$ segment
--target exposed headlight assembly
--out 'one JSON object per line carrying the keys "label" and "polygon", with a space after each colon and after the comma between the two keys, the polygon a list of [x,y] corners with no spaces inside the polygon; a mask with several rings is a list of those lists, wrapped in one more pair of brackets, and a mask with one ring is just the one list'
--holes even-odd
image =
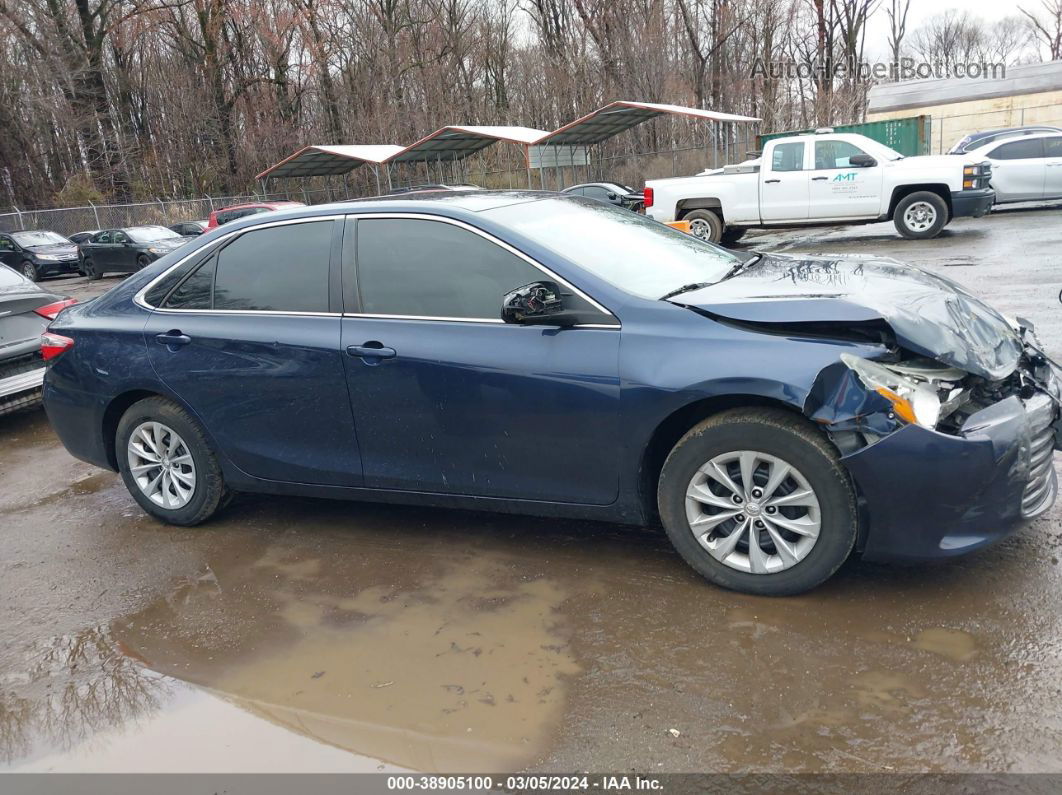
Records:
{"label": "exposed headlight assembly", "polygon": [[866,388],[877,393],[891,403],[896,416],[906,422],[920,425],[933,430],[941,416],[941,402],[936,389],[927,383],[921,383],[897,372],[882,364],[847,354],[841,354],[841,361],[854,372]]}

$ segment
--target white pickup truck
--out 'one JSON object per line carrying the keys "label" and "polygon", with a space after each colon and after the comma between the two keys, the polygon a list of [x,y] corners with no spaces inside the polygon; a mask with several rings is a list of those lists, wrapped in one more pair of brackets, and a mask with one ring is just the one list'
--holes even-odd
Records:
{"label": "white pickup truck", "polygon": [[811,134],[769,140],[760,158],[695,176],[647,181],[645,188],[646,214],[660,221],[688,221],[694,234],[712,241],[735,242],[750,228],[759,228],[872,223],[892,219],[899,233],[907,238],[933,238],[954,216],[983,216],[993,205],[994,192],[990,186],[991,166],[987,161],[952,155],[907,157],[865,136],[821,130]]}

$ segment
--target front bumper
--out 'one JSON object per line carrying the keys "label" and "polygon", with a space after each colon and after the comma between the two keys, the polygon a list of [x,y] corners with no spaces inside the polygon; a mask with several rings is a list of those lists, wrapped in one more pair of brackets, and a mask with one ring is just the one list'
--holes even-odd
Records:
{"label": "front bumper", "polygon": [[1058,492],[1053,457],[1060,420],[1056,400],[1042,390],[1026,401],[1012,396],[971,415],[955,437],[911,424],[843,458],[858,487],[869,523],[862,557],[872,560],[925,560],[960,555],[999,540],[1014,531],[1018,522],[1039,515],[1051,507]]}
{"label": "front bumper", "polygon": [[980,188],[982,189],[965,190],[951,193],[952,217],[980,217],[986,214],[991,208],[995,200],[995,191],[991,188]]}

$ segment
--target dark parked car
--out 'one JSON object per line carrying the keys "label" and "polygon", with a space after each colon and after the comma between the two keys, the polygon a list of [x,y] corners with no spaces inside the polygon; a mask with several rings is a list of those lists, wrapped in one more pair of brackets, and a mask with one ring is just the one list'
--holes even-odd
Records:
{"label": "dark parked car", "polygon": [[0,262],[17,270],[24,276],[33,281],[48,276],[78,273],[80,266],[77,246],[70,240],[52,231],[41,230],[0,233]]}
{"label": "dark parked car", "polygon": [[94,235],[98,234],[100,230],[86,230],[70,235],[69,239],[74,243],[79,245],[91,239]]}
{"label": "dark parked car", "polygon": [[197,236],[203,234],[208,229],[208,221],[202,220],[190,221],[175,223],[167,228],[182,236]]}
{"label": "dark parked car", "polygon": [[599,183],[588,183],[565,188],[562,192],[568,194],[582,196],[620,207],[637,211],[642,207],[643,201],[642,193],[622,184],[609,182],[601,182]]}
{"label": "dark parked car", "polygon": [[1043,133],[1062,132],[1062,128],[1050,126],[1024,126],[1020,127],[1005,128],[975,132],[962,138],[948,150],[947,154],[965,154],[988,144],[1005,139]]}
{"label": "dark parked car", "polygon": [[927,559],[959,555],[997,540],[1053,503],[1057,490],[1052,458],[1059,421],[1059,378],[1030,335],[948,280],[890,260],[822,258],[731,252],[638,215],[587,199],[529,192],[432,193],[312,207],[241,221],[158,261],[91,303],[64,311],[45,336],[55,354],[45,381],[45,404],[54,429],[74,456],[120,472],[132,496],[149,514],[169,523],[192,526],[210,518],[235,490],[448,506],[663,525],[678,551],[702,576],[729,588],[766,595],[799,592],[826,580],[854,551],[869,559]]}
{"label": "dark parked car", "polygon": [[48,324],[63,309],[76,301],[46,291],[18,272],[0,264],[0,415],[5,414],[35,405],[40,402],[45,367],[41,351],[41,336]]}
{"label": "dark parked car", "polygon": [[303,203],[291,201],[278,201],[274,202],[259,202],[242,204],[224,208],[211,212],[206,227],[209,230],[238,219],[253,215],[269,212],[276,210],[304,206]]}
{"label": "dark parked car", "polygon": [[157,226],[139,226],[104,230],[79,246],[81,257],[81,269],[89,279],[95,280],[110,272],[131,273],[141,269],[150,263],[184,245],[193,238],[182,236],[165,227]]}

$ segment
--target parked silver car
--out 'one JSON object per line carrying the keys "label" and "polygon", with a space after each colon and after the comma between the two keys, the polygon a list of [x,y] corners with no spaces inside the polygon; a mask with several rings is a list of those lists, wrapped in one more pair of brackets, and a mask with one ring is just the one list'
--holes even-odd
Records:
{"label": "parked silver car", "polygon": [[1057,199],[1062,198],[1062,131],[997,140],[967,152],[967,156],[987,159],[992,165],[991,186],[996,190],[996,204]]}

